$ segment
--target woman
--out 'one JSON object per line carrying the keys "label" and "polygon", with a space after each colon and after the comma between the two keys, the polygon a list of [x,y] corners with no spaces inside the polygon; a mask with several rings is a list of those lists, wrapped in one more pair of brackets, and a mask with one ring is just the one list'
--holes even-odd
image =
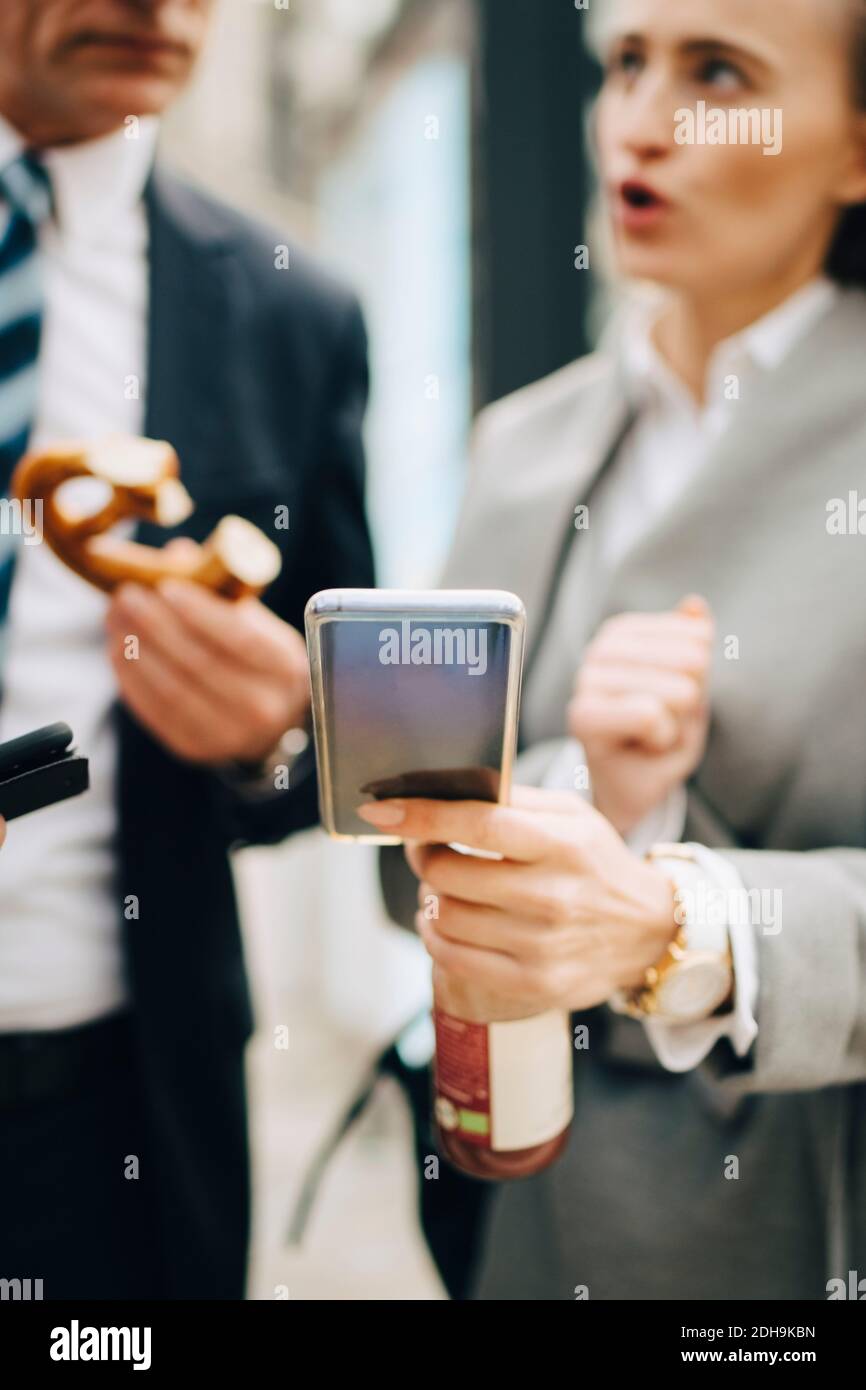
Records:
{"label": "woman", "polygon": [[[367,820],[405,836],[421,896],[438,896],[438,920],[416,919],[436,968],[524,1003],[528,1013],[567,1007],[589,1026],[590,1048],[576,1053],[575,1121],[564,1158],[537,1177],[496,1189],[472,1292],[492,1298],[826,1299],[852,1269],[866,1274],[866,630],[866,506],[858,504],[866,473],[866,11],[864,0],[623,0],[616,7],[597,119],[599,159],[621,273],[665,291],[659,313],[629,318],[593,356],[495,406],[482,420],[469,490],[445,583],[513,588],[526,601],[531,635],[522,714],[523,776],[543,788],[516,793],[511,807],[410,801],[364,807]],[[781,153],[767,155],[759,144],[682,143],[683,113],[712,110],[781,112]],[[665,998],[653,979],[685,915],[687,948],[707,947],[713,968],[700,990]],[[580,786],[585,763],[593,802],[543,787]],[[456,841],[504,856],[474,859],[445,847]],[[642,850],[659,839],[688,845],[645,859]]]}

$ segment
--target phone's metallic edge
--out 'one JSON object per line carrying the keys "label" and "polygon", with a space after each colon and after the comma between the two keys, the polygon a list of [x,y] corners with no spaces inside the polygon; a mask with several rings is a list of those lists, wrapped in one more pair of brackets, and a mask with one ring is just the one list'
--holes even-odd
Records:
{"label": "phone's metallic edge", "polygon": [[486,617],[510,616],[521,620],[525,619],[525,609],[519,597],[510,591],[495,589],[367,589],[335,588],[316,592],[307,602],[305,615],[315,617],[348,613],[374,617],[391,617],[396,610],[420,615],[427,613],[435,617],[453,612],[456,605],[468,612],[474,603],[478,611]]}
{"label": "phone's metallic edge", "polygon": [[313,722],[321,825],[331,838],[349,844],[400,845],[403,838],[374,834],[347,835],[335,829],[324,702],[320,637],[323,626],[330,621],[345,619],[361,621],[387,620],[398,613],[435,619],[447,614],[467,622],[501,622],[512,629],[513,639],[510,646],[499,804],[507,804],[510,798],[518,728],[521,675],[525,640],[525,607],[517,595],[505,590],[444,590],[330,589],[313,594],[305,607],[305,626],[310,664]]}

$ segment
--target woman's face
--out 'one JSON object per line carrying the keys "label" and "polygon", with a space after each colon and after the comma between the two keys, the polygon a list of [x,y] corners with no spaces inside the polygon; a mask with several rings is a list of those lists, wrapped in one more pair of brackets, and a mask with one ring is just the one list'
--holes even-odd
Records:
{"label": "woman's face", "polygon": [[[774,280],[814,274],[822,266],[844,205],[866,200],[866,121],[853,104],[850,62],[852,0],[617,0],[605,48],[607,70],[596,119],[601,172],[613,220],[622,273],[699,294],[756,290]],[[760,143],[698,143],[694,139],[710,129],[696,119],[691,130],[682,118],[683,109],[699,115],[700,102],[710,114],[720,108],[727,114],[740,107],[765,111],[765,132],[781,139],[780,153],[766,156]]]}

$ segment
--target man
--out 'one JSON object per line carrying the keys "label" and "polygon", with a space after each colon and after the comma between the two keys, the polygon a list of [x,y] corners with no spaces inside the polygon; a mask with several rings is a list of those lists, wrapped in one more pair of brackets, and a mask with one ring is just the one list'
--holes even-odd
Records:
{"label": "man", "polygon": [[[117,431],[167,439],[174,445],[197,510],[170,538],[202,539],[227,511],[242,514],[270,533],[282,550],[283,572],[265,598],[233,604],[186,583],[156,593],[128,585],[109,601],[65,569],[44,545],[19,544],[4,562],[1,740],[61,718],[71,724],[92,769],[89,794],[10,824],[0,859],[0,1277],[42,1279],[45,1298],[241,1298],[249,1212],[243,1056],[252,1023],[228,855],[234,844],[275,842],[316,819],[315,785],[304,757],[280,778],[282,737],[305,723],[310,695],[301,626],[305,601],[320,586],[374,582],[364,515],[361,427],[367,387],[365,335],[356,302],[292,251],[290,270],[276,269],[278,238],[152,167],[156,118],[183,88],[206,33],[212,0],[6,0],[0,16],[0,459],[3,489],[21,452],[59,438],[93,438]],[[138,539],[161,546],[167,533],[142,525]]]}

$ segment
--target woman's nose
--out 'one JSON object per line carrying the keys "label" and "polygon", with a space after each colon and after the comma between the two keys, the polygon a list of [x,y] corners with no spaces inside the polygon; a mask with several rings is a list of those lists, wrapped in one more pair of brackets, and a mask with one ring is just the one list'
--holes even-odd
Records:
{"label": "woman's nose", "polygon": [[630,152],[644,158],[665,156],[675,148],[675,103],[668,88],[662,83],[647,80],[636,86],[624,99],[619,122],[619,136],[622,143]]}

